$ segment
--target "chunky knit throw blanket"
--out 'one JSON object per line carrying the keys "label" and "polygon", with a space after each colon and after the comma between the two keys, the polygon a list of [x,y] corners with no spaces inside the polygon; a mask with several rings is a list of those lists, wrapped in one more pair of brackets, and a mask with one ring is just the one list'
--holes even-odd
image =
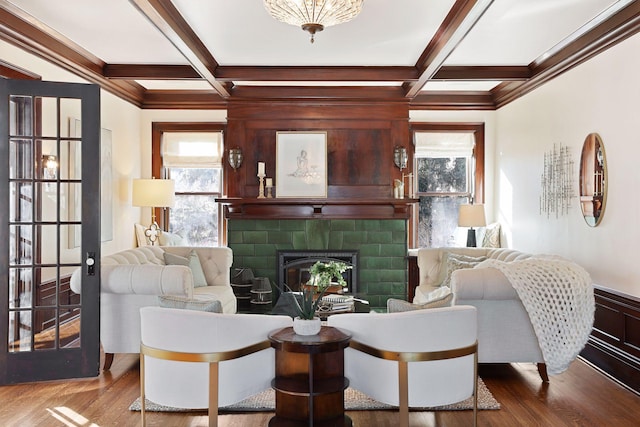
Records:
{"label": "chunky knit throw blanket", "polygon": [[559,258],[532,257],[524,260],[506,262],[490,259],[483,262],[476,267],[493,267],[503,272],[518,294],[530,318],[540,346],[549,374],[556,375],[566,370],[586,344],[593,326],[595,306],[593,287],[589,274],[580,266],[570,261]]}

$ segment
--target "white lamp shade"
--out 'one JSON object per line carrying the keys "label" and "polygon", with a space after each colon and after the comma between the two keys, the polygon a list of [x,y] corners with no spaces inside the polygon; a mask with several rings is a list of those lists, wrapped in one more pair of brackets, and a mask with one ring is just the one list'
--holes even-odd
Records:
{"label": "white lamp shade", "polygon": [[461,227],[480,227],[486,225],[486,220],[485,216],[484,205],[480,204],[462,204],[459,208],[459,216],[458,225]]}
{"label": "white lamp shade", "polygon": [[137,179],[133,180],[132,197],[132,202],[133,206],[144,207],[171,207],[174,205],[175,193],[175,184],[173,180],[163,179]]}

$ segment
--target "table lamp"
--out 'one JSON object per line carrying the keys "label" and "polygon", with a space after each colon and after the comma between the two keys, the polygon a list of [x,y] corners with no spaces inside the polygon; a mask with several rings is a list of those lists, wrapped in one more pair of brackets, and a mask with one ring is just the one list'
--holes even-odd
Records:
{"label": "table lamp", "polygon": [[132,202],[133,206],[142,207],[150,207],[152,212],[152,221],[149,227],[145,230],[145,234],[153,246],[159,235],[159,227],[156,221],[155,208],[173,207],[175,198],[175,184],[173,180],[165,179],[133,179],[132,196]]}
{"label": "table lamp", "polygon": [[469,227],[467,238],[467,247],[476,247],[476,232],[473,227],[478,227],[485,226],[486,224],[484,205],[480,204],[462,204],[459,208],[459,215],[458,226],[463,227]]}

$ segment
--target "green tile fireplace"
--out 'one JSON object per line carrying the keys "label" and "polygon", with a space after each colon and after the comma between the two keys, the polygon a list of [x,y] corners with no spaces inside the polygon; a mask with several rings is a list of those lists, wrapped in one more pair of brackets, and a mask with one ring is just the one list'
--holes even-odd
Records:
{"label": "green tile fireplace", "polygon": [[278,250],[357,250],[359,254],[359,274],[358,293],[368,299],[372,308],[386,308],[386,301],[389,297],[406,299],[407,275],[407,220],[403,219],[282,219],[278,220],[246,219],[228,219],[228,245],[234,252],[233,267],[247,267],[252,269],[256,277],[267,277],[275,283],[276,275]]}

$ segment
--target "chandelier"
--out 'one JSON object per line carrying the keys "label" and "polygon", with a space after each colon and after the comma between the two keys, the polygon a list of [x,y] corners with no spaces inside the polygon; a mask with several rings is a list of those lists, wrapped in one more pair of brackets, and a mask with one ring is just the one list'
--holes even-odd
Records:
{"label": "chandelier", "polygon": [[299,26],[305,31],[309,32],[311,36],[311,43],[314,43],[314,34],[321,31],[326,27],[339,24],[350,21],[358,15],[361,11],[364,0],[264,0],[264,5],[271,16],[280,21],[292,25]]}

